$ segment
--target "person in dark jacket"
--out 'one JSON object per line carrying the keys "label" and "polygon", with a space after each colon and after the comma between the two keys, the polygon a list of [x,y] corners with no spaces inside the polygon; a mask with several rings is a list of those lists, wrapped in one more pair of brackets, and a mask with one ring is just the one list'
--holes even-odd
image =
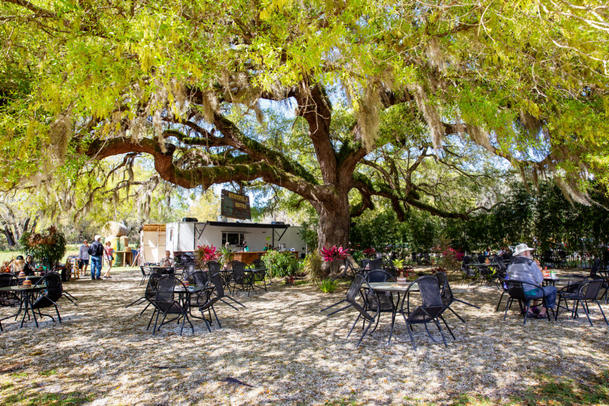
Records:
{"label": "person in dark jacket", "polygon": [[104,247],[100,241],[102,236],[96,234],[95,240],[90,246],[88,252],[90,256],[91,266],[91,280],[101,280],[101,271],[104,251]]}

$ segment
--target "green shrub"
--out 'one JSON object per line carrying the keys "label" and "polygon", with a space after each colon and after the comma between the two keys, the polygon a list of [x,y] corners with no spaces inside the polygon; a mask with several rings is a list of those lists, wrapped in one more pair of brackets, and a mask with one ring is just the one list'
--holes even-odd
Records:
{"label": "green shrub", "polygon": [[321,280],[323,276],[322,271],[322,260],[320,255],[318,251],[313,251],[308,254],[303,262],[304,266],[304,272],[308,275],[309,279],[313,281],[317,281]]}
{"label": "green shrub", "polygon": [[319,286],[321,291],[325,293],[333,293],[338,287],[338,282],[333,279],[329,278],[322,281],[321,282]]}
{"label": "green shrub", "polygon": [[298,261],[293,252],[287,251],[268,251],[262,258],[262,259],[266,266],[267,270],[267,275],[270,277],[285,277],[294,275],[297,271],[299,266]]}

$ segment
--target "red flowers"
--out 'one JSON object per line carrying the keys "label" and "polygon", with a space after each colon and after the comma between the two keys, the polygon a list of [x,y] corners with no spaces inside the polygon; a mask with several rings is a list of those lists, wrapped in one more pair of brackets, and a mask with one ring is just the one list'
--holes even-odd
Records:
{"label": "red flowers", "polygon": [[216,248],[217,247],[204,245],[205,246],[197,246],[197,255],[200,260],[204,262],[216,260],[220,255],[219,251],[218,253]]}
{"label": "red flowers", "polygon": [[332,246],[331,248],[325,248],[325,247],[321,249],[321,254],[326,262],[331,262],[335,260],[344,260],[347,256],[349,252],[349,249],[345,249],[341,247]]}
{"label": "red flowers", "polygon": [[368,257],[371,256],[373,256],[376,252],[376,250],[375,249],[371,247],[372,248],[367,248],[363,250],[363,254]]}

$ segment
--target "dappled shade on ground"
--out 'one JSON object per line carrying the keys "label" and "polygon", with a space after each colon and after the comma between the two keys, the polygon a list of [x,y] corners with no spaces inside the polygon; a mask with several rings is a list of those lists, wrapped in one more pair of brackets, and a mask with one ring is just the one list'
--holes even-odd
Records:
{"label": "dappled shade on ground", "polygon": [[[388,348],[389,316],[383,313],[379,329],[356,349],[357,335],[345,340],[346,333],[357,314],[349,310],[328,318],[318,310],[344,297],[344,288],[331,295],[320,293],[313,284],[290,286],[274,283],[267,292],[250,297],[240,296],[247,308],[237,311],[219,303],[216,308],[224,328],[208,333],[203,322],[194,319],[195,335],[187,329],[180,338],[178,324],[163,326],[157,337],[145,330],[151,311],[138,318],[141,307],[123,308],[143,293],[138,270],[116,272],[109,281],[79,280],[65,285],[78,299],[78,308],[61,299],[62,324],[56,324],[46,318],[38,329],[31,323],[21,329],[11,319],[4,322],[5,331],[0,334],[0,403],[48,403],[53,400],[72,399],[70,404],[90,403],[95,404],[342,404],[346,402],[391,404],[429,402],[443,404],[490,397],[495,402],[505,402],[529,394],[549,377],[580,382],[609,369],[607,329],[595,311],[596,326],[592,329],[584,319],[573,321],[564,316],[556,323],[531,319],[523,329],[521,317],[512,311],[503,323],[503,312],[493,312],[500,292],[491,287],[469,287],[453,281],[454,296],[481,305],[480,310],[456,303],[452,306],[468,321],[465,325],[449,313],[447,319],[457,339],[448,341],[448,348],[431,342],[421,326],[415,326],[415,338],[419,351],[413,351],[403,321],[398,320],[393,343]],[[2,308],[0,318],[16,310]]]}

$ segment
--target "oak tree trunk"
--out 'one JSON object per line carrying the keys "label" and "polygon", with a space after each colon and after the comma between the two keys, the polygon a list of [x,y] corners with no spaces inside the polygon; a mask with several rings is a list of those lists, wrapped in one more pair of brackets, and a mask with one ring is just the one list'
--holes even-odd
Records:
{"label": "oak tree trunk", "polygon": [[[338,196],[334,203],[321,205],[318,209],[319,218],[318,233],[318,250],[334,246],[346,248],[349,246],[350,213],[347,193],[342,196]],[[324,276],[335,277],[338,273],[340,264],[336,262],[324,262],[322,264],[322,269]]]}

